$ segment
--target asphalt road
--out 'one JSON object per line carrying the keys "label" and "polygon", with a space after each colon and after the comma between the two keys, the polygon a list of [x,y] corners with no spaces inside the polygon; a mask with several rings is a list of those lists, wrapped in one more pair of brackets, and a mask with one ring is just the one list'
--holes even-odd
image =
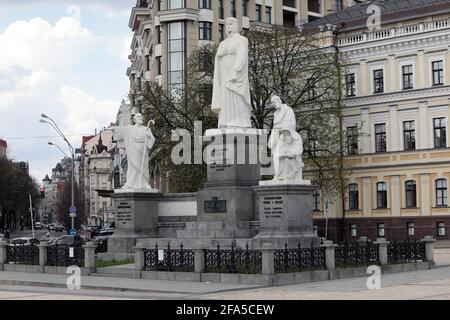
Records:
{"label": "asphalt road", "polygon": [[[10,235],[10,239],[12,239],[22,237],[32,237],[33,235],[32,230],[26,230],[22,231],[16,232],[11,232]],[[35,235],[34,237],[38,239],[42,237],[45,237],[48,231],[47,229],[43,229],[41,230],[35,230]],[[51,236],[54,237],[58,237],[63,235],[67,233],[65,233],[52,231],[50,231]]]}

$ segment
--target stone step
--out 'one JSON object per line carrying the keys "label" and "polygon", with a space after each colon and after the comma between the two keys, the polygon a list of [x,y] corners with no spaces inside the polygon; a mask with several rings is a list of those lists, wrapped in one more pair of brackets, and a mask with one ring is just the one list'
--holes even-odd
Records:
{"label": "stone step", "polygon": [[102,277],[119,278],[134,278],[134,276],[132,273],[131,275],[127,273],[128,274],[113,274],[97,273],[93,273],[89,275],[95,277]]}
{"label": "stone step", "polygon": [[127,268],[121,267],[114,267],[98,268],[96,271],[96,273],[105,275],[109,275],[114,276],[116,275],[133,276],[134,272],[134,270],[131,266],[127,266]]}

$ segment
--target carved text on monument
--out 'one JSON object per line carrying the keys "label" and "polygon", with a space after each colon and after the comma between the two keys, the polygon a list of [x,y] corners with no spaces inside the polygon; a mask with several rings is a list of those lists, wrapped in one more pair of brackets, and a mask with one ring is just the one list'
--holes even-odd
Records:
{"label": "carved text on monument", "polygon": [[272,218],[280,218],[283,216],[284,212],[284,197],[282,196],[267,196],[269,197],[264,197],[262,200],[263,212],[265,217],[269,219]]}

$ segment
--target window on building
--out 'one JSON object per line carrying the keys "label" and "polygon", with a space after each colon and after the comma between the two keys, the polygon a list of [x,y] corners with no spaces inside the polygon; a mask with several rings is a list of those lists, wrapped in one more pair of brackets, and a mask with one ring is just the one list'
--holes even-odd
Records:
{"label": "window on building", "polygon": [[351,224],[350,227],[350,233],[351,237],[357,237],[357,225],[355,224]]}
{"label": "window on building", "polygon": [[168,10],[175,9],[185,8],[185,0],[168,0]]}
{"label": "window on building", "polygon": [[202,9],[211,9],[211,0],[199,0],[199,8]]}
{"label": "window on building", "polygon": [[255,18],[256,22],[262,22],[262,6],[258,4],[256,4],[255,7]]}
{"label": "window on building", "polygon": [[168,24],[168,79],[169,89],[172,94],[177,94],[179,90],[183,88],[184,84],[184,78],[186,59],[186,26],[185,22],[173,22]]}
{"label": "window on building", "polygon": [[308,0],[308,11],[313,12],[319,14],[321,14],[321,0]]}
{"label": "window on building", "polygon": [[377,183],[377,208],[380,209],[386,209],[387,207],[387,183],[383,182],[379,182],[381,183]]}
{"label": "window on building", "polygon": [[236,12],[236,0],[231,0],[231,15],[232,17],[236,17],[237,13]]}
{"label": "window on building", "polygon": [[448,189],[447,180],[445,179],[438,179],[440,180],[436,180],[436,206],[439,207],[447,207],[448,205]]}
{"label": "window on building", "polygon": [[313,211],[318,212],[320,211],[320,192],[317,190],[315,190],[313,194]]}
{"label": "window on building", "polygon": [[309,151],[311,157],[313,158],[318,156],[319,154],[319,143],[313,130],[308,132]]}
{"label": "window on building", "polygon": [[377,233],[378,237],[385,237],[385,227],[384,223],[380,223],[378,224],[377,225]]}
{"label": "window on building", "polygon": [[218,9],[219,19],[224,19],[225,15],[224,17],[224,4],[223,0],[218,0]]}
{"label": "window on building", "polygon": [[156,29],[157,43],[157,44],[161,44],[162,42],[162,31],[161,26],[158,26],[154,29]]}
{"label": "window on building", "polygon": [[414,181],[408,181],[405,183],[406,197],[406,207],[409,208],[416,208],[417,206],[417,197],[416,182]]}
{"label": "window on building", "polygon": [[446,118],[442,117],[443,118],[437,118],[433,119],[434,135],[434,147],[437,148],[443,148],[447,147],[447,143],[446,138],[447,140],[446,133]]}
{"label": "window on building", "polygon": [[414,236],[415,234],[415,227],[414,223],[407,223],[407,236],[410,237]]}
{"label": "window on building", "polygon": [[308,79],[307,82],[307,96],[308,100],[314,100],[316,97],[316,93],[317,85],[315,79]]}
{"label": "window on building", "polygon": [[374,82],[374,93],[383,93],[384,91],[384,73],[383,69],[373,70]]}
{"label": "window on building", "polygon": [[270,24],[271,22],[272,24],[272,7],[268,6],[265,7],[266,18],[266,22]]}
{"label": "window on building", "polygon": [[346,75],[346,93],[347,97],[352,97],[356,95],[356,86],[355,77],[355,73],[351,73]]}
{"label": "window on building", "polygon": [[444,83],[444,73],[443,62],[441,59],[440,61],[436,61],[432,62],[433,83],[433,85],[443,85]]}
{"label": "window on building", "polygon": [[223,24],[219,24],[219,41],[221,41],[225,40],[224,24],[223,26]]}
{"label": "window on building", "polygon": [[157,75],[161,75],[162,73],[162,58],[163,57],[160,56],[156,57],[157,67]]}
{"label": "window on building", "polygon": [[437,236],[445,236],[446,234],[446,230],[445,223],[443,222],[438,222],[437,225]]}
{"label": "window on building", "polygon": [[384,124],[376,124],[375,127],[375,152],[385,152],[387,151],[386,134],[386,124],[382,123]]}
{"label": "window on building", "polygon": [[248,16],[248,0],[242,0],[242,15],[244,16]]}
{"label": "window on building", "polygon": [[358,142],[358,130],[357,126],[353,126],[351,127],[347,127],[347,138],[348,150],[348,154],[351,155],[357,154],[359,149]]}
{"label": "window on building", "polygon": [[212,23],[210,22],[199,22],[199,40],[212,40]]}
{"label": "window on building", "polygon": [[356,184],[350,184],[349,187],[349,209],[352,210],[358,210],[359,208],[359,198],[358,185]]}
{"label": "window on building", "polygon": [[404,90],[409,89],[413,89],[413,66],[411,65],[405,65],[407,66],[402,66],[402,72],[403,84],[403,88]]}
{"label": "window on building", "polygon": [[415,127],[415,121],[407,121],[403,122],[403,130],[404,150],[415,150],[416,148]]}

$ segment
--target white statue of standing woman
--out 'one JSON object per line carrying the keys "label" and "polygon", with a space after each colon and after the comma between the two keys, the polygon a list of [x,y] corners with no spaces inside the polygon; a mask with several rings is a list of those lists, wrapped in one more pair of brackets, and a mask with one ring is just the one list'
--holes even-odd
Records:
{"label": "white statue of standing woman", "polygon": [[269,146],[272,152],[273,165],[275,173],[272,181],[300,184],[310,184],[310,181],[303,180],[303,169],[304,165],[302,160],[303,148],[303,142],[301,136],[296,130],[296,118],[293,109],[287,105],[282,103],[281,97],[273,96],[271,102],[275,108],[273,129],[269,141]]}
{"label": "white statue of standing woman", "polygon": [[251,128],[251,104],[248,71],[248,39],[238,33],[238,20],[234,18],[227,18],[226,25],[227,39],[220,43],[215,59],[214,81],[212,103],[212,111],[218,114],[219,120],[219,128]]}
{"label": "white statue of standing woman", "polygon": [[150,179],[149,170],[149,150],[155,145],[155,139],[148,125],[146,128],[143,124],[143,118],[142,114],[138,113],[134,115],[134,125],[129,125],[115,128],[113,133],[115,141],[123,141],[127,157],[127,164],[128,162],[126,184],[121,189],[122,191],[131,190],[129,191],[150,192],[157,192],[157,190],[153,190],[149,184]]}

